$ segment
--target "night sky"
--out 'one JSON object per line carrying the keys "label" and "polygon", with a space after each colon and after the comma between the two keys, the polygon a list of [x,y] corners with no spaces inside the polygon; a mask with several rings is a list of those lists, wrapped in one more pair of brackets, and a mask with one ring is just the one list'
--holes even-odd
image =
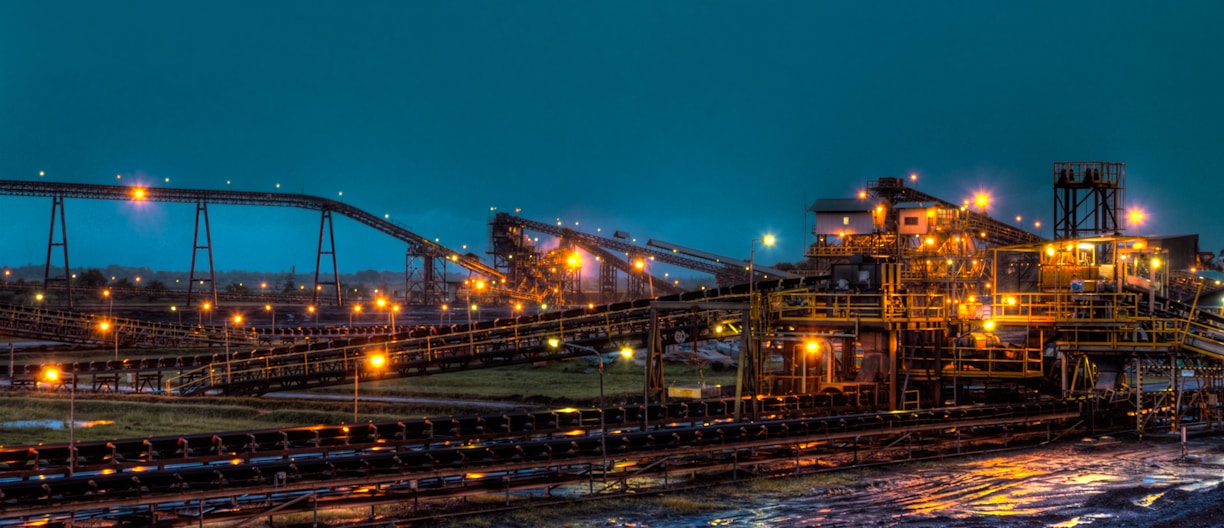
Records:
{"label": "night sky", "polygon": [[[1224,2],[1082,2],[842,2],[654,1],[72,2],[0,1],[0,179],[87,183],[124,184],[302,193],[337,199],[402,223],[420,235],[485,255],[490,208],[606,234],[616,229],[744,259],[751,239],[773,232],[780,245],[757,253],[760,262],[798,261],[810,227],[804,209],[817,198],[850,197],[870,179],[918,174],[917,188],[955,202],[988,190],[994,217],[1041,221],[1049,237],[1053,211],[1051,163],[1073,159],[1127,162],[1127,205],[1147,211],[1142,233],[1199,234],[1202,250],[1224,249],[1217,203],[1224,192],[1224,82]],[[191,263],[193,205],[67,201],[68,233],[73,267],[119,264],[183,270]],[[210,208],[218,269],[301,270],[314,267],[320,215],[296,209]],[[0,267],[43,263],[51,199],[0,197]],[[386,236],[337,216],[337,254],[342,270],[404,268],[404,246]]]}

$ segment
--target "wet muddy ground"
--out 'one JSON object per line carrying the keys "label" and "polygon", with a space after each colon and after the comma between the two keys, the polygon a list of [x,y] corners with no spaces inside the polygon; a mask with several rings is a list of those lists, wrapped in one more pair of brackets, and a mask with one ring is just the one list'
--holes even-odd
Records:
{"label": "wet muddy ground", "polygon": [[814,484],[809,490],[776,495],[767,492],[728,500],[724,509],[698,514],[654,515],[629,513],[582,520],[565,526],[604,526],[630,528],[693,527],[964,527],[1181,527],[1224,526],[1224,438],[1190,439],[1184,459],[1182,445],[1173,439],[1139,441],[1132,436],[1115,445],[1084,449],[1065,443],[997,454],[852,470],[854,478],[806,478]]}

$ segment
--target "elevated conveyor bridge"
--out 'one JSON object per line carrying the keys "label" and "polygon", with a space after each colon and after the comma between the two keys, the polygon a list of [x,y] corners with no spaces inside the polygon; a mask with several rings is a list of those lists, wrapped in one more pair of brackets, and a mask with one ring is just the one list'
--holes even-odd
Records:
{"label": "elevated conveyor bridge", "polygon": [[[68,266],[67,237],[62,235],[64,227],[63,200],[69,198],[100,200],[193,203],[197,205],[195,247],[192,255],[191,284],[200,279],[212,283],[212,252],[208,226],[207,205],[274,206],[319,211],[322,215],[319,243],[319,261],[327,254],[332,257],[333,283],[320,282],[318,262],[315,273],[316,285],[327,284],[335,287],[336,301],[341,304],[339,279],[335,264],[334,240],[332,236],[331,221],[333,213],[347,217],[407,244],[409,255],[427,260],[422,295],[437,297],[439,288],[444,288],[444,271],[434,269],[434,261],[450,262],[497,283],[505,277],[473,256],[450,249],[411,231],[399,224],[339,201],[300,194],[217,190],[182,189],[151,187],[0,180],[0,195],[46,197],[54,199],[52,215],[52,247],[47,248],[49,257],[54,246],[62,246],[65,274],[63,281],[68,288]],[[196,277],[195,254],[200,250],[208,251],[209,273],[208,277]],[[61,242],[54,242],[57,218],[60,222]],[[50,257],[47,263],[47,279],[50,279]],[[216,302],[216,287],[213,283],[212,298]],[[202,224],[204,228],[204,242],[200,241]]]}
{"label": "elevated conveyor bridge", "polygon": [[[627,235],[609,238],[582,232],[565,227],[531,220],[507,213],[498,213],[490,222],[492,237],[490,253],[493,257],[495,267],[514,282],[532,283],[524,289],[542,290],[553,282],[539,273],[536,263],[544,257],[525,232],[545,234],[559,239],[562,246],[577,247],[598,258],[601,302],[613,302],[617,294],[615,273],[619,271],[631,282],[626,289],[627,298],[673,294],[682,291],[670,281],[656,275],[650,268],[655,262],[712,275],[720,286],[742,283],[747,276],[747,262],[711,254],[669,243],[651,240],[644,246],[630,242]],[[756,272],[779,278],[795,278],[794,274],[765,267],[758,267]]]}

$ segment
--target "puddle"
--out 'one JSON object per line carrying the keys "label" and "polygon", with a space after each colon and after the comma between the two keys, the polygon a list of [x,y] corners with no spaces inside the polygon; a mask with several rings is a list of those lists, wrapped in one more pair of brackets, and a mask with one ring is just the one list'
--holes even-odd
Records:
{"label": "puddle", "polygon": [[[1192,519],[1214,506],[1213,495],[1224,478],[1224,470],[1183,463],[1179,443],[1141,443],[1129,441],[1105,451],[1088,454],[1061,445],[1017,452],[1008,455],[946,460],[942,463],[870,469],[857,483],[840,482],[835,488],[825,488],[815,479],[810,495],[786,497],[761,491],[748,500],[715,498],[723,507],[705,513],[650,518],[636,512],[601,518],[596,525],[621,528],[648,526],[655,528],[692,527],[882,527],[963,528],[987,526],[1002,528],[1038,526],[1064,528],[1143,526],[1176,518]],[[1190,451],[1219,453],[1224,447],[1197,446]]]}
{"label": "puddle", "polygon": [[[60,420],[17,420],[19,421],[0,422],[0,428],[42,428],[59,430],[67,428],[67,422]],[[86,428],[114,424],[113,420],[96,420],[94,421],[76,421],[74,425],[78,428]]]}

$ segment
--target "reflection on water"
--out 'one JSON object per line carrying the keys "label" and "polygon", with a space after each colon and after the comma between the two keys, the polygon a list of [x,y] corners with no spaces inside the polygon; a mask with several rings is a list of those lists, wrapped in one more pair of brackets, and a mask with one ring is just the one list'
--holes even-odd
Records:
{"label": "reflection on water", "polygon": [[1018,451],[1011,454],[855,471],[863,476],[853,485],[841,480],[836,487],[822,487],[820,477],[812,477],[810,493],[794,498],[763,491],[748,498],[737,496],[718,502],[726,508],[703,515],[685,515],[674,518],[648,518],[645,513],[627,513],[598,524],[619,527],[649,526],[654,527],[846,527],[869,526],[966,527],[990,526],[998,528],[1038,526],[1063,528],[1149,525],[1170,515],[1187,515],[1187,495],[1215,490],[1224,480],[1224,446],[1191,443],[1190,450],[1199,454],[1203,463],[1183,463],[1180,444],[1127,442],[1087,453],[1064,445]]}

